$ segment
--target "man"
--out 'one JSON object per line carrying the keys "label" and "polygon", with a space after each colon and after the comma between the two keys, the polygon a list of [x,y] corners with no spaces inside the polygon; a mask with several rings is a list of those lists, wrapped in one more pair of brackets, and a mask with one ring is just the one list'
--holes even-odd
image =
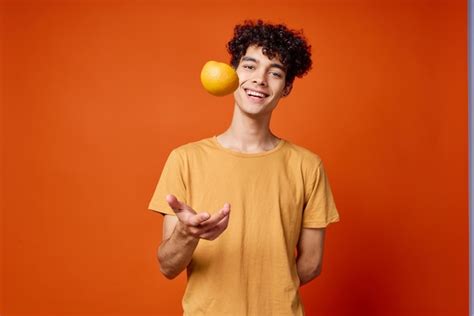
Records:
{"label": "man", "polygon": [[231,55],[231,63],[239,76],[239,87],[234,93],[235,104],[231,126],[222,134],[180,146],[170,153],[149,206],[150,209],[165,214],[163,226],[163,239],[158,252],[161,272],[171,279],[187,268],[188,282],[183,301],[184,315],[303,315],[304,311],[299,294],[299,287],[321,274],[325,233],[328,224],[339,221],[339,217],[328,180],[320,157],[308,150],[274,135],[269,128],[271,116],[280,99],[290,93],[294,78],[303,76],[311,67],[310,47],[301,33],[290,30],[285,25],[273,25],[258,21],[235,26],[234,35],[227,47]]}

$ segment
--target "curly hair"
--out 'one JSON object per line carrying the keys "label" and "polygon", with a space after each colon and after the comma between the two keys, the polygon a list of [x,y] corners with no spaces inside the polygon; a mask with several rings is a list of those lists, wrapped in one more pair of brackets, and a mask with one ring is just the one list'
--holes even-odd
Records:
{"label": "curly hair", "polygon": [[244,23],[235,26],[233,38],[227,44],[227,50],[231,56],[231,64],[234,68],[238,67],[240,60],[244,55],[249,46],[254,45],[264,48],[261,51],[270,59],[278,57],[286,69],[286,86],[291,85],[296,76],[300,78],[307,74],[311,68],[312,64],[311,57],[311,47],[303,35],[302,31],[290,30],[283,24],[274,24],[266,23],[261,20],[253,21],[245,19]]}

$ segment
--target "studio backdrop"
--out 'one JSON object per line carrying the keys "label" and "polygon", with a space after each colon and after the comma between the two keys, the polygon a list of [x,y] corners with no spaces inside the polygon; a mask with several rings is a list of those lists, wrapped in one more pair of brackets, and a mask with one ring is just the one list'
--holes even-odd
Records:
{"label": "studio backdrop", "polygon": [[467,1],[377,0],[323,1],[114,1],[101,0],[45,1],[8,0],[1,3],[1,158],[2,174],[0,238],[1,292],[1,316],[30,315],[180,315],[185,274],[170,282],[160,273],[156,255],[162,232],[162,215],[146,210],[169,152],[180,145],[222,133],[229,126],[233,107],[232,96],[217,98],[204,91],[199,82],[200,69],[209,60],[230,62],[225,46],[236,23],[258,18],[302,30],[312,46],[313,68],[304,79],[296,79],[292,93],[276,107],[270,128],[278,136],[316,152],[324,162],[341,220],[327,228],[322,275],[301,289],[307,315],[343,316],[368,315],[468,315],[469,297],[467,18]]}

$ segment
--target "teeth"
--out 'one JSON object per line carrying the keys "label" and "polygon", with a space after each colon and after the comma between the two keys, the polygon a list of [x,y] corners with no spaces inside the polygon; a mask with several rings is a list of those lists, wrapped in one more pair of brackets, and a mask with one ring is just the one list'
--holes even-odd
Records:
{"label": "teeth", "polygon": [[254,96],[262,98],[266,97],[265,94],[255,91],[249,90],[247,90],[247,94],[250,96]]}

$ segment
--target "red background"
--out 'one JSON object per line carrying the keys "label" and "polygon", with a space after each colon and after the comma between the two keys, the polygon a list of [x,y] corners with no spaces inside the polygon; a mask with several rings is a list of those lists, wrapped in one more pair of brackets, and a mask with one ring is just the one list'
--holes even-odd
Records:
{"label": "red background", "polygon": [[180,315],[185,276],[169,282],[159,272],[155,251],[161,239],[161,216],[146,209],[169,151],[179,145],[223,132],[231,122],[232,97],[210,97],[200,86],[198,73],[207,60],[230,61],[224,46],[232,35],[233,26],[247,18],[261,18],[303,30],[313,47],[314,68],[306,78],[296,81],[292,94],[275,109],[271,128],[275,134],[317,152],[324,160],[342,222],[328,226],[323,274],[301,290],[308,315],[466,315],[468,311],[468,129],[467,80],[467,1],[270,1],[199,1],[70,1],[8,1],[1,4],[2,77],[1,142],[2,147],[1,244],[1,315]]}

